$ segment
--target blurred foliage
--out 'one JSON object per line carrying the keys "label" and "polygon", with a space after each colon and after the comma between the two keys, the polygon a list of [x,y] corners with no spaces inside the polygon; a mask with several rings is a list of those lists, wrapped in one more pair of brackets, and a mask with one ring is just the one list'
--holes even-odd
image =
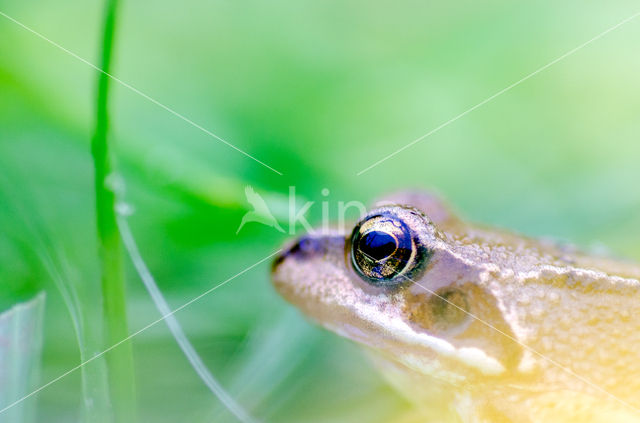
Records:
{"label": "blurred foliage", "polygon": [[[602,243],[618,254],[640,259],[640,166],[640,54],[640,21],[632,21],[361,176],[355,173],[636,12],[637,5],[629,0],[610,3],[554,2],[517,3],[504,1],[431,3],[406,1],[374,6],[369,2],[213,2],[198,0],[186,2],[123,2],[114,74],[285,174],[280,177],[125,88],[114,83],[112,133],[127,200],[135,212],[129,219],[141,251],[173,308],[272,253],[286,237],[266,226],[251,224],[234,234],[246,208],[243,189],[246,184],[281,203],[293,185],[298,195],[320,203],[322,188],[330,189],[329,201],[367,200],[401,187],[435,188],[467,218],[506,227],[533,235],[550,235],[587,245]],[[95,71],[0,16],[0,273],[2,310],[44,288],[48,292],[42,381],[48,381],[76,365],[80,358],[74,324],[44,258],[52,257],[90,315],[100,298],[89,138],[92,126]],[[268,283],[268,264],[261,265],[177,314],[198,351],[233,396],[266,421],[383,422],[406,406],[362,357],[358,347],[312,325],[277,296]],[[229,421],[193,372],[164,326],[158,325],[133,339],[140,406],[144,421]],[[0,10],[92,62],[97,62],[101,3],[72,0],[25,2],[4,0]],[[80,415],[80,374],[75,373],[37,394],[41,422],[68,422]],[[142,327],[159,317],[129,263],[127,270],[131,329]],[[88,332],[101,330],[97,315]],[[316,205],[310,215],[317,220],[320,210]]]}
{"label": "blurred foliage", "polygon": [[26,401],[15,403],[38,387],[38,379],[41,359],[42,337],[42,321],[44,312],[45,294],[41,293],[28,302],[17,304],[8,310],[0,314],[0,372],[2,379],[0,386],[0,409],[5,410],[3,420],[8,421],[26,423],[34,422],[36,403]]}

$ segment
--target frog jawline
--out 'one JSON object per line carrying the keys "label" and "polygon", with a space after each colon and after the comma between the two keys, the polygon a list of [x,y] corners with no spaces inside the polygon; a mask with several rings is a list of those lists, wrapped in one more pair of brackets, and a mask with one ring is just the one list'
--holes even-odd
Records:
{"label": "frog jawline", "polygon": [[[472,347],[465,347],[457,348],[445,340],[423,333],[416,332],[406,323],[398,318],[379,319],[379,310],[374,306],[367,304],[361,304],[355,309],[359,318],[365,321],[375,321],[379,329],[392,334],[396,339],[404,344],[427,348],[445,357],[452,358],[478,370],[485,375],[494,376],[506,371],[505,367],[497,360],[478,348]],[[350,339],[367,344],[366,336],[358,335],[343,328],[333,326],[328,329]],[[411,358],[412,367],[416,367],[416,360]]]}

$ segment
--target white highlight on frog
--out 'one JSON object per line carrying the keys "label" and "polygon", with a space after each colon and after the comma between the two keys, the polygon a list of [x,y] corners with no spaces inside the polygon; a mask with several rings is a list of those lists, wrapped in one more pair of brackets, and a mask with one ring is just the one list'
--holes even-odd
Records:
{"label": "white highlight on frog", "polygon": [[[485,375],[494,375],[502,373],[506,370],[502,364],[494,358],[489,356],[483,351],[474,347],[465,347],[457,348],[446,340],[413,330],[402,318],[397,311],[392,314],[386,311],[382,314],[380,309],[395,310],[395,308],[387,307],[389,303],[387,296],[377,296],[372,303],[359,303],[355,308],[355,312],[363,321],[375,322],[375,325],[405,344],[427,348],[442,356],[456,359],[461,362],[477,369]],[[427,366],[426,360],[418,364],[422,367]]]}

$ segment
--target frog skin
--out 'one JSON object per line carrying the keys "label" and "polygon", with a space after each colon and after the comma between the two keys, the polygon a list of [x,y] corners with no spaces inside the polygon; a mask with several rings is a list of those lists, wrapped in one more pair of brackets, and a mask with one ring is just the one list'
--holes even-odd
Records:
{"label": "frog skin", "polygon": [[640,266],[635,263],[583,253],[574,248],[468,223],[458,218],[433,194],[407,191],[385,198],[352,228],[305,235],[288,245],[273,264],[272,281],[281,295],[310,318],[331,331],[363,345],[393,386],[413,401],[417,408],[397,421],[410,422],[640,422]]}

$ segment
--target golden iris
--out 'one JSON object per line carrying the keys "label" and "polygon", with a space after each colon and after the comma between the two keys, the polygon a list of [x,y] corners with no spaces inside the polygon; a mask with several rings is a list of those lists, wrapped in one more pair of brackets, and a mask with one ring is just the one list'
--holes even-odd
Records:
{"label": "golden iris", "polygon": [[409,226],[397,215],[391,210],[385,210],[367,217],[354,228],[351,238],[351,261],[356,271],[365,281],[377,286],[394,285],[406,280],[411,276],[411,272],[424,257],[424,249],[420,247]]}

